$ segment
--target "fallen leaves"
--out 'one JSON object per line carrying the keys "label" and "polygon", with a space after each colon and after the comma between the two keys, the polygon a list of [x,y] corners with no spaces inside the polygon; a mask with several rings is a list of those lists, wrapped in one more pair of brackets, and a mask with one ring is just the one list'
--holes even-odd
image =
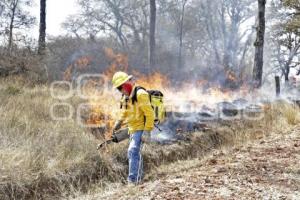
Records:
{"label": "fallen leaves", "polygon": [[[122,199],[168,199],[172,200],[191,199],[280,199],[297,199],[300,195],[300,165],[299,161],[300,149],[299,131],[290,134],[271,136],[244,146],[240,146],[232,149],[225,153],[221,151],[215,152],[209,157],[203,160],[195,160],[193,165],[182,166],[178,163],[184,170],[178,170],[173,174],[162,174],[159,179],[152,182],[147,182],[141,185],[134,195],[129,193],[125,188],[122,192]],[[118,199],[117,195],[111,195],[106,199]]]}

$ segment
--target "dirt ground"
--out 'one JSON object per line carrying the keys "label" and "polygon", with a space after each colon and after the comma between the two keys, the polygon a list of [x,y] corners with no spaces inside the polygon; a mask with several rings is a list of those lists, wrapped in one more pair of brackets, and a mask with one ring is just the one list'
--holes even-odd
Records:
{"label": "dirt ground", "polygon": [[207,158],[200,160],[182,161],[172,165],[158,170],[161,175],[140,185],[136,186],[113,185],[100,193],[91,194],[79,197],[77,199],[166,199],[174,200],[185,199],[290,199],[300,199],[300,125],[291,132],[287,134],[273,134],[254,141],[243,146],[232,148],[228,150],[223,149],[216,151]]}

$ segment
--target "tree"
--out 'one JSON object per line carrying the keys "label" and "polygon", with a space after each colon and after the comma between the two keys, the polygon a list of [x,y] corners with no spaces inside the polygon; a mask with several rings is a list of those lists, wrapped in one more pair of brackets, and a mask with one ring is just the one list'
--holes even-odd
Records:
{"label": "tree", "polygon": [[39,32],[39,36],[38,53],[41,55],[45,53],[46,44],[45,40],[46,36],[46,0],[40,0],[40,19]]}
{"label": "tree", "polygon": [[5,9],[4,4],[0,3],[0,17],[1,17],[4,11],[4,7]]}
{"label": "tree", "polygon": [[[297,68],[300,64],[298,56],[300,52],[300,32],[298,28],[300,27],[300,18],[298,18],[298,13],[300,13],[300,2],[289,0],[280,1],[278,0],[273,0],[271,5],[272,13],[274,13],[272,17],[277,23],[273,24],[272,30],[271,41],[274,48],[273,54],[273,58],[272,62],[275,71],[280,71],[286,83],[289,83],[289,79],[291,68]],[[296,24],[299,23],[299,25]]]}
{"label": "tree", "polygon": [[182,0],[182,5],[180,19],[179,37],[179,48],[178,53],[179,51],[178,56],[178,68],[182,67],[183,63],[182,62],[182,55],[183,39],[183,28],[184,22],[185,8],[187,1],[188,0]]}
{"label": "tree", "polygon": [[131,42],[140,47],[145,48],[147,39],[149,32],[148,33],[149,28],[148,19],[149,14],[147,9],[149,2],[142,0],[130,1],[132,0],[79,0],[78,2],[82,9],[78,14],[70,16],[62,26],[78,38],[83,37],[88,35],[94,37],[99,36],[100,34],[114,38],[116,38],[124,50],[128,50],[128,43]]}
{"label": "tree", "polygon": [[[156,0],[157,9],[157,19],[156,21],[157,27],[163,27],[156,30],[156,39],[158,52],[161,49],[167,50],[168,52],[173,58],[171,61],[173,66],[171,68],[173,72],[180,74],[185,70],[183,60],[183,56],[186,51],[186,42],[184,37],[186,33],[190,31],[193,26],[189,26],[189,21],[190,17],[188,13],[186,16],[186,6],[187,0]],[[161,57],[157,55],[158,61]]]}
{"label": "tree", "polygon": [[300,32],[294,31],[296,32],[281,32],[280,35],[278,33],[277,38],[274,39],[275,45],[275,66],[279,68],[282,73],[283,76],[286,83],[288,83],[289,79],[290,69],[293,68],[297,68],[300,64],[297,57],[299,55],[300,51]]}
{"label": "tree", "polygon": [[149,43],[149,73],[151,68],[152,69],[153,69],[155,64],[155,35],[156,17],[156,1],[154,0],[150,0],[150,26]]}
{"label": "tree", "polygon": [[288,20],[289,19],[287,24],[287,28],[292,29],[299,29],[300,25],[300,1],[298,0],[282,0],[283,6],[287,7],[286,12],[288,16]]}
{"label": "tree", "polygon": [[250,62],[248,58],[251,52],[249,51],[252,39],[253,30],[252,26],[249,25],[254,15],[253,6],[254,0],[203,0],[199,1],[195,0],[193,3],[193,11],[196,18],[195,26],[203,31],[204,33],[199,32],[198,38],[193,42],[197,42],[200,47],[198,51],[202,56],[201,62],[205,62],[204,66],[208,66],[209,74],[211,75],[211,79],[215,80],[218,79],[219,84],[223,87],[238,87],[239,84],[250,79],[245,72]]}
{"label": "tree", "polygon": [[[255,0],[155,0],[156,10],[155,27],[163,27],[154,29],[155,50],[156,54],[154,61],[161,64],[154,66],[164,66],[163,71],[171,73],[173,77],[177,74],[188,73],[192,70],[200,70],[209,68],[217,74],[223,71],[229,70],[241,72],[247,65],[250,46],[252,37],[250,37],[253,30],[244,25],[250,23],[247,20],[254,16],[252,3],[257,2]],[[117,41],[119,45],[113,45],[117,48],[128,53],[130,62],[135,59],[140,61],[134,62],[134,65],[140,67],[146,71],[150,65],[150,39],[153,35],[150,29],[154,24],[150,25],[151,1],[137,0],[79,0],[81,7],[80,13],[72,16],[68,19],[64,25],[68,32],[77,37],[82,39],[92,35],[99,40],[102,39],[108,41]]]}
{"label": "tree", "polygon": [[254,64],[253,71],[253,77],[254,87],[257,88],[261,87],[262,83],[263,65],[263,56],[264,44],[265,24],[265,8],[266,0],[258,0],[258,26],[256,27],[257,31],[256,37],[256,41],[254,42],[255,50]]}
{"label": "tree", "polygon": [[35,17],[31,16],[28,11],[24,11],[23,7],[30,6],[31,6],[32,2],[31,0],[2,0],[0,3],[0,7],[3,9],[2,14],[1,21],[2,27],[1,31],[3,35],[7,35],[8,37],[8,50],[10,54],[12,52],[13,42],[14,30],[23,29],[29,28],[33,26],[35,22]]}
{"label": "tree", "polygon": [[220,65],[227,69],[231,69],[237,67],[238,63],[237,59],[242,48],[239,47],[244,46],[243,42],[248,37],[251,32],[248,28],[242,30],[241,26],[249,19],[254,15],[251,9],[251,5],[254,0],[245,0],[241,1],[233,0],[225,0],[217,1],[215,0],[211,1],[207,0],[205,1],[201,1],[199,6],[201,11],[197,15],[197,20],[199,24],[201,23],[206,32],[212,50],[214,55],[213,59]]}

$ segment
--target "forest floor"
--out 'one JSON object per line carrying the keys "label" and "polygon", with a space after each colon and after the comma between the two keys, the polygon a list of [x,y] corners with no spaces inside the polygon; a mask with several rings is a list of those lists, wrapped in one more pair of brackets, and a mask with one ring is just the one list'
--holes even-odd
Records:
{"label": "forest floor", "polygon": [[273,133],[239,146],[214,151],[210,155],[203,159],[197,159],[185,161],[181,161],[160,167],[155,172],[157,175],[137,186],[125,186],[121,184],[114,184],[100,192],[76,197],[76,199],[146,199],[168,199],[172,200],[181,199],[283,199],[299,199],[300,195],[300,127],[298,124],[291,132],[285,133]]}

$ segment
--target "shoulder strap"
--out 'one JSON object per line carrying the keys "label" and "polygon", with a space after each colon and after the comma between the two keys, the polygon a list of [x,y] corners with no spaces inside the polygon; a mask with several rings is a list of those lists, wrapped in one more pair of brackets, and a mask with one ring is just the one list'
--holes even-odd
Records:
{"label": "shoulder strap", "polygon": [[[120,109],[124,108],[123,107],[123,103],[126,103],[125,104],[125,109],[129,108],[128,107],[128,103],[129,99],[130,98],[126,97],[123,93],[122,96],[120,103]],[[124,102],[123,101],[124,99]]]}
{"label": "shoulder strap", "polygon": [[137,102],[137,91],[140,89],[144,89],[142,90],[148,91],[146,89],[140,86],[136,86],[133,92],[132,100],[132,104],[135,104],[133,103]]}

